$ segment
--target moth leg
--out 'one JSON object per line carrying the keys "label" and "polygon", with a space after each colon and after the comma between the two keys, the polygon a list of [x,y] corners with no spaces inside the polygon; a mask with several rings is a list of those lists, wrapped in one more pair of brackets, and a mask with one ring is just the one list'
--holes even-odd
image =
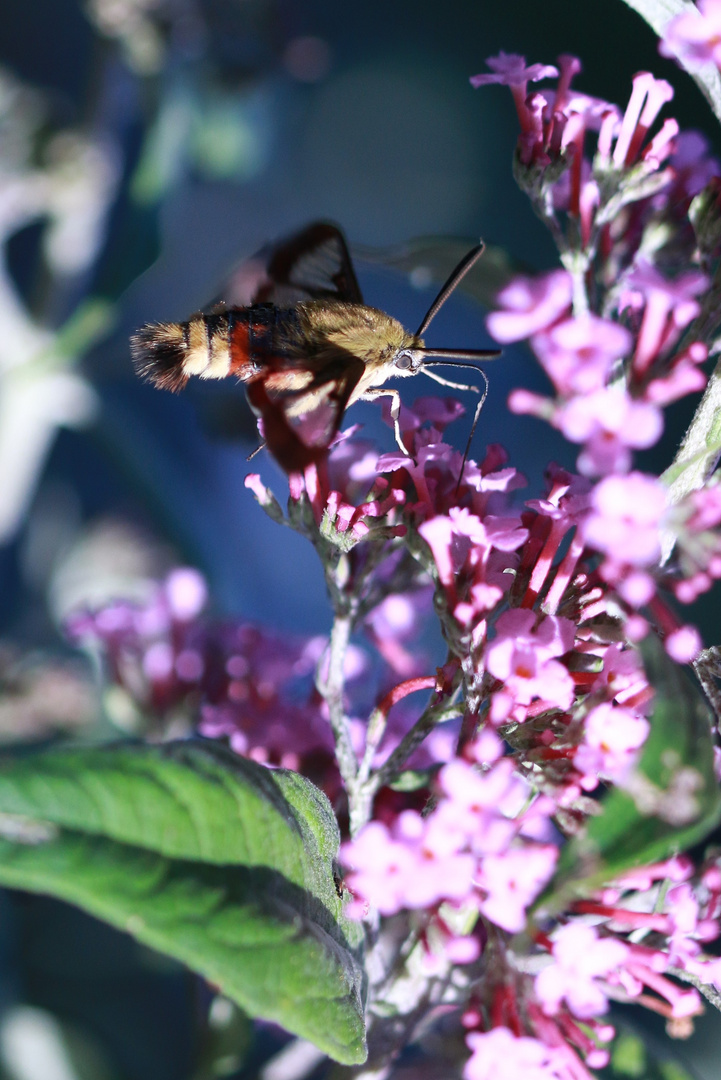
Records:
{"label": "moth leg", "polygon": [[246,461],[250,461],[261,451],[266,447],[266,442],[262,442],[247,456]]}
{"label": "moth leg", "polygon": [[381,396],[387,396],[392,399],[391,410],[391,417],[394,423],[394,431],[396,442],[402,453],[409,457],[412,456],[403,441],[400,429],[399,420],[401,405],[401,399],[397,390],[381,388],[370,388],[361,395],[360,400],[372,401]]}

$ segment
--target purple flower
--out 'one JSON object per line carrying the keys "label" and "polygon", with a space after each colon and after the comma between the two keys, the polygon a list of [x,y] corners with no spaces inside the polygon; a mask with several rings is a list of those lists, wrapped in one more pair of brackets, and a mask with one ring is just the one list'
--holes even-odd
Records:
{"label": "purple flower", "polygon": [[710,62],[721,68],[721,3],[717,0],[698,0],[697,11],[690,9],[680,14],[670,21],[666,27],[659,49],[663,56],[672,56],[678,54],[688,60],[700,63]]}
{"label": "purple flower", "polygon": [[543,107],[534,108],[533,99],[527,96],[527,83],[558,75],[557,69],[548,65],[537,64],[526,67],[525,58],[514,54],[506,54],[502,52],[496,57],[489,58],[486,62],[493,70],[495,74],[483,74],[471,77],[471,84],[475,87],[496,83],[504,84],[510,87],[519,120],[521,135],[519,142],[522,160],[527,163],[535,156],[542,152],[543,133],[540,112]]}
{"label": "purple flower", "polygon": [[558,1080],[559,1074],[555,1068],[553,1051],[537,1039],[526,1036],[516,1037],[507,1027],[495,1027],[487,1032],[471,1032],[466,1037],[466,1041],[473,1054],[464,1067],[463,1074],[464,1080],[548,1080]]}
{"label": "purple flower", "polygon": [[418,649],[410,650],[405,645],[419,634],[432,604],[432,591],[429,586],[411,592],[391,593],[370,611],[365,621],[365,629],[373,643],[391,669],[403,679],[422,673],[426,666],[426,658]]}
{"label": "purple flower", "polygon": [[573,759],[575,765],[584,776],[590,778],[592,790],[596,785],[597,777],[601,776],[619,783],[623,782],[637,757],[637,753],[646,740],[650,729],[649,722],[644,718],[625,708],[607,702],[596,706],[584,720],[584,741],[575,752]]}
{"label": "purple flower", "polygon": [[[676,147],[670,162],[674,172],[673,192],[676,198],[691,199],[703,189],[713,177],[718,177],[721,173],[721,163],[716,158],[709,156],[709,142],[703,134],[697,131],[692,130],[679,133],[675,143]],[[721,3],[719,9],[721,14]]]}
{"label": "purple flower", "polygon": [[171,616],[183,622],[189,622],[198,616],[205,606],[208,598],[208,592],[205,580],[199,572],[192,568],[178,568],[169,574],[165,582],[165,592]]}
{"label": "purple flower", "polygon": [[580,317],[567,319],[545,331],[534,335],[531,344],[540,361],[559,393],[567,395],[588,393],[604,386],[613,365],[630,351],[633,339],[627,329],[611,321],[588,313]]}
{"label": "purple flower", "polygon": [[499,926],[512,933],[520,932],[526,924],[526,910],[552,875],[558,858],[558,848],[554,845],[525,843],[497,855],[489,854],[482,859],[479,867],[478,884],[485,896],[478,904],[484,915]]}
{"label": "purple flower", "polygon": [[654,444],[662,434],[663,421],[662,412],[653,405],[633,400],[622,389],[605,387],[583,396],[576,396],[561,406],[554,417],[554,426],[558,427],[569,441],[586,444],[578,462],[579,471],[586,476],[604,475],[611,472],[627,472],[631,465],[630,449],[646,448]]}
{"label": "purple flower", "polygon": [[572,299],[572,279],[566,270],[557,270],[536,278],[517,277],[497,295],[497,301],[506,309],[489,314],[486,321],[487,328],[497,342],[506,343],[522,340],[547,329],[569,310]]}
{"label": "purple flower", "polygon": [[471,77],[470,82],[474,87],[478,87],[491,84],[500,84],[521,87],[528,81],[538,81],[544,78],[554,77],[558,76],[558,70],[550,65],[534,64],[527,68],[525,58],[516,54],[507,54],[502,51],[495,57],[487,58],[486,62],[495,74],[482,74]]}
{"label": "purple flower", "polygon": [[405,906],[405,895],[408,882],[415,868],[415,860],[409,846],[392,838],[388,828],[378,820],[367,824],[355,840],[342,846],[341,855],[345,864],[352,869],[345,879],[351,890],[370,900],[382,914],[394,914]]}
{"label": "purple flower", "polygon": [[668,81],[656,79],[650,72],[642,72],[633,77],[633,88],[613,152],[613,163],[618,168],[630,165],[635,161],[648,131],[664,104],[673,98],[674,92]]}
{"label": "purple flower", "polygon": [[535,989],[545,1011],[552,1016],[558,1013],[564,1000],[572,1014],[583,1020],[606,1013],[608,1005],[607,997],[598,979],[606,976],[625,961],[629,954],[629,948],[617,939],[599,937],[593,927],[580,923],[570,923],[557,930],[553,936],[553,956],[555,962],[542,970],[535,980]]}
{"label": "purple flower", "polygon": [[664,647],[669,656],[678,663],[682,664],[689,663],[697,658],[703,647],[703,642],[697,629],[689,625],[685,625],[671,632],[664,640]]}
{"label": "purple flower", "polygon": [[532,611],[516,609],[503,614],[497,621],[497,637],[486,650],[486,664],[488,671],[502,683],[504,697],[512,699],[516,705],[526,706],[538,697],[551,707],[570,708],[574,697],[574,685],[572,677],[566,668],[552,657],[563,655],[573,646],[574,627],[570,620],[547,615],[534,629],[535,617]]}
{"label": "purple flower", "polygon": [[661,554],[660,525],[666,509],[666,494],[663,485],[655,478],[635,472],[624,476],[610,476],[601,481],[592,492],[592,510],[582,525],[584,539],[593,547],[607,554],[610,560],[623,564],[646,566],[657,562]]}
{"label": "purple flower", "polygon": [[674,346],[681,332],[700,311],[700,305],[694,298],[709,287],[709,278],[700,271],[691,271],[673,280],[667,279],[646,260],[640,259],[627,277],[621,304],[627,303],[632,306],[639,306],[638,293],[645,303],[645,308],[634,357],[634,371],[637,377],[645,374],[656,357]]}

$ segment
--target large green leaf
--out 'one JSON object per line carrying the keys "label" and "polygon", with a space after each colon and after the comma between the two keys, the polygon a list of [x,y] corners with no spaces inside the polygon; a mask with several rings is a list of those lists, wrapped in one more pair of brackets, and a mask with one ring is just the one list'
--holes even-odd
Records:
{"label": "large green leaf", "polygon": [[700,691],[681,667],[670,660],[657,640],[649,637],[643,647],[644,663],[657,700],[650,720],[651,730],[636,769],[624,786],[611,789],[601,801],[601,814],[590,819],[584,832],[563,848],[551,895],[544,898],[540,906],[556,908],[573,895],[582,895],[603,881],[609,881],[625,870],[661,860],[700,841],[712,830],[721,815],[721,793],[714,769],[711,714]]}
{"label": "large green leaf", "polygon": [[340,1062],[355,1063],[365,1059],[358,925],[345,920],[333,880],[333,861],[338,849],[338,828],[327,798],[298,774],[269,770],[234,755],[216,743],[133,745],[48,752],[2,763],[0,771],[0,849],[0,882],[9,886],[48,893],[78,905],[201,973],[251,1015],[273,1020],[313,1042]]}

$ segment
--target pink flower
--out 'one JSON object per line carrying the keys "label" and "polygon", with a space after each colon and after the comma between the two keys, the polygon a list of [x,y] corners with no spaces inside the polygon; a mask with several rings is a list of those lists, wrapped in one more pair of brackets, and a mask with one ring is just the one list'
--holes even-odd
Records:
{"label": "pink flower", "polygon": [[370,901],[383,914],[393,914],[405,907],[405,896],[408,882],[414,871],[416,861],[409,845],[393,839],[387,827],[382,822],[374,821],[367,824],[355,840],[342,846],[341,853],[343,860],[352,870],[345,876],[350,889]]}
{"label": "pink flower", "polygon": [[553,942],[553,954],[555,962],[542,970],[535,980],[535,988],[544,1009],[550,1016],[558,1013],[564,998],[570,1011],[578,1018],[585,1019],[605,1013],[608,1005],[607,997],[597,979],[607,975],[624,962],[629,954],[629,949],[624,943],[612,938],[600,938],[592,927],[581,923],[570,923],[556,931]]}
{"label": "pink flower", "polygon": [[527,68],[525,58],[516,54],[507,54],[501,51],[498,56],[486,59],[486,63],[495,74],[481,74],[470,77],[470,82],[475,88],[491,84],[502,84],[512,86],[524,86],[527,81],[538,81],[545,78],[558,76],[558,70],[550,65],[534,64]]}
{"label": "pink flower", "polygon": [[188,622],[197,617],[205,606],[208,594],[205,580],[199,572],[191,568],[178,568],[169,574],[165,582],[165,589],[168,605],[172,616],[183,622]]}
{"label": "pink flower", "polygon": [[542,132],[540,118],[527,95],[527,83],[558,75],[557,69],[551,66],[538,64],[526,67],[525,58],[514,54],[506,54],[502,52],[496,57],[490,58],[485,62],[494,70],[494,74],[483,74],[471,77],[471,84],[475,87],[496,83],[506,84],[510,87],[516,108],[521,129],[521,156],[524,161],[530,161],[535,149],[539,149],[542,141]]}
{"label": "pink flower", "polygon": [[557,270],[537,278],[517,277],[498,294],[497,300],[506,309],[489,314],[486,322],[489,331],[496,341],[506,343],[521,340],[548,328],[569,310],[572,299],[572,278],[565,270]]}
{"label": "pink flower", "polygon": [[711,62],[721,68],[721,3],[717,0],[698,0],[697,11],[690,9],[683,12],[669,22],[658,50],[665,56],[673,56],[677,53],[684,58],[700,63]]}
{"label": "pink flower", "polygon": [[556,616],[547,616],[538,621],[534,612],[524,609],[512,609],[499,617],[496,624],[497,640],[510,639],[516,644],[525,644],[530,646],[544,659],[563,655],[573,647],[575,632],[575,624],[569,619]]}
{"label": "pink flower", "polygon": [[656,357],[674,346],[681,332],[700,311],[700,305],[694,298],[709,287],[709,278],[700,271],[691,271],[673,280],[667,279],[645,260],[640,259],[627,277],[625,295],[620,302],[638,306],[638,295],[634,296],[634,291],[645,299],[645,308],[634,357],[634,371],[637,376],[644,375]]}
{"label": "pink flower", "polygon": [[676,140],[676,149],[670,161],[675,175],[673,191],[688,200],[700,192],[713,177],[718,177],[721,173],[721,163],[715,158],[709,156],[709,142],[700,132],[691,130],[680,133]]}
{"label": "pink flower", "polygon": [[644,396],[648,402],[664,406],[688,394],[704,389],[707,383],[707,376],[697,367],[708,358],[708,347],[699,341],[691,343],[687,349],[673,358],[670,369],[667,374],[651,379],[646,386]]}
{"label": "pink flower", "polygon": [[699,634],[695,627],[686,625],[675,630],[668,635],[664,642],[665,649],[669,656],[677,662],[682,664],[689,663],[697,658],[703,647],[703,643]]}
{"label": "pink flower", "polygon": [[666,494],[662,484],[654,478],[636,472],[623,476],[610,476],[601,481],[593,491],[591,512],[581,526],[587,544],[607,554],[615,563],[642,566],[655,564],[661,555],[660,526],[666,507]]}
{"label": "pink flower", "polygon": [[517,831],[515,824],[504,817],[501,812],[504,803],[512,797],[520,782],[514,775],[514,767],[510,759],[503,759],[484,774],[457,758],[444,766],[439,775],[439,783],[446,797],[428,821],[432,828],[441,830],[447,838],[453,837],[453,845],[470,845],[475,854],[498,853],[506,850]]}
{"label": "pink flower", "polygon": [[586,476],[603,475],[610,472],[626,472],[631,466],[630,448],[646,448],[656,443],[662,432],[663,420],[661,411],[652,405],[631,399],[622,389],[604,387],[583,396],[574,397],[558,409],[553,423],[571,442],[584,443],[585,447],[578,461],[579,471]]}
{"label": "pink flower", "polygon": [[568,319],[533,337],[531,343],[541,363],[559,392],[563,394],[584,394],[604,386],[614,363],[626,355],[631,350],[632,340],[630,333],[618,324],[589,313],[583,316]]}
{"label": "pink flower", "polygon": [[574,696],[574,685],[572,677],[563,665],[553,660],[542,661],[536,652],[528,648],[518,647],[508,640],[494,642],[487,654],[487,666],[489,671],[503,683],[503,693],[518,705],[527,706],[535,699],[541,699],[548,708],[568,709],[572,705]]}
{"label": "pink flower", "polygon": [[464,1067],[463,1074],[464,1080],[538,1080],[557,1080],[559,1075],[553,1064],[553,1051],[536,1039],[525,1036],[515,1037],[507,1027],[496,1027],[486,1033],[474,1032],[467,1035],[466,1041],[473,1054]]}
{"label": "pink flower", "polygon": [[636,159],[648,131],[655,120],[662,106],[673,98],[674,90],[667,81],[656,79],[650,72],[641,72],[634,77],[632,91],[619,133],[613,153],[613,163],[618,168],[631,165]]}
{"label": "pink flower", "polygon": [[475,860],[471,853],[439,851],[434,850],[433,844],[423,841],[414,853],[415,857],[413,871],[407,876],[402,895],[402,906],[411,909],[428,909],[444,900],[462,902],[471,893],[475,868]]}
{"label": "pink flower", "polygon": [[721,485],[715,485],[705,487],[692,492],[688,496],[686,502],[689,511],[689,515],[685,523],[687,528],[695,532],[701,532],[721,524]]}
{"label": "pink flower", "polygon": [[462,851],[465,838],[452,830],[439,828],[434,815],[424,820],[417,812],[408,810],[399,815],[390,832],[383,823],[375,821],[368,824],[355,840],[342,846],[342,857],[352,869],[346,877],[350,888],[378,908],[382,914],[390,915],[404,908],[413,909],[429,908],[444,900],[463,901],[472,889],[475,860],[471,853]]}
{"label": "pink flower", "polygon": [[490,920],[511,933],[518,932],[524,928],[526,921],[526,910],[552,875],[558,856],[558,847],[551,845],[525,843],[499,854],[490,854],[481,859],[477,882],[486,896],[479,903],[480,909]]}
{"label": "pink flower", "polygon": [[486,664],[488,671],[503,683],[504,694],[511,697],[517,705],[526,706],[537,697],[548,703],[549,707],[570,708],[574,697],[574,683],[569,671],[552,657],[562,655],[572,647],[574,638],[574,626],[569,620],[547,615],[534,630],[535,617],[533,612],[517,609],[503,614],[497,622],[498,635],[486,651]]}
{"label": "pink flower", "polygon": [[[509,554],[521,546],[527,539],[527,529],[520,527],[519,518],[503,518],[487,515],[483,520],[466,508],[450,507],[448,515],[431,518],[420,525],[418,531],[431,549],[441,582],[445,587],[454,616],[461,625],[467,626],[497,603],[511,584],[511,576],[501,573],[509,563]],[[462,596],[457,595],[459,580],[466,586]],[[498,566],[496,561],[500,557],[503,565]]]}
{"label": "pink flower", "polygon": [[592,692],[605,691],[604,696],[611,695],[618,704],[623,704],[628,698],[646,697],[649,687],[639,655],[634,649],[624,649],[619,645],[613,644],[608,647],[604,653],[602,670],[592,684]]}
{"label": "pink flower", "polygon": [[637,752],[644,743],[650,730],[649,721],[627,709],[605,702],[593,708],[584,721],[584,741],[577,749],[573,757],[574,765],[586,776],[595,780],[598,775],[621,783],[636,759]]}

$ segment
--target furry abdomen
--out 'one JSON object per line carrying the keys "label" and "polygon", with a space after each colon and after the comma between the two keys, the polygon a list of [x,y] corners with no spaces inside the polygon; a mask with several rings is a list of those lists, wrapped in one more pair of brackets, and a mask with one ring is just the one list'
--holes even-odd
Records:
{"label": "furry abdomen", "polygon": [[184,323],[147,324],[131,338],[131,351],[136,372],[159,387],[173,391],[181,390],[193,374],[205,379],[220,379],[233,375],[245,383],[262,368],[273,353],[277,336],[279,317],[294,320],[292,311],[282,311],[269,304],[245,308],[233,308],[207,315],[200,313]]}

